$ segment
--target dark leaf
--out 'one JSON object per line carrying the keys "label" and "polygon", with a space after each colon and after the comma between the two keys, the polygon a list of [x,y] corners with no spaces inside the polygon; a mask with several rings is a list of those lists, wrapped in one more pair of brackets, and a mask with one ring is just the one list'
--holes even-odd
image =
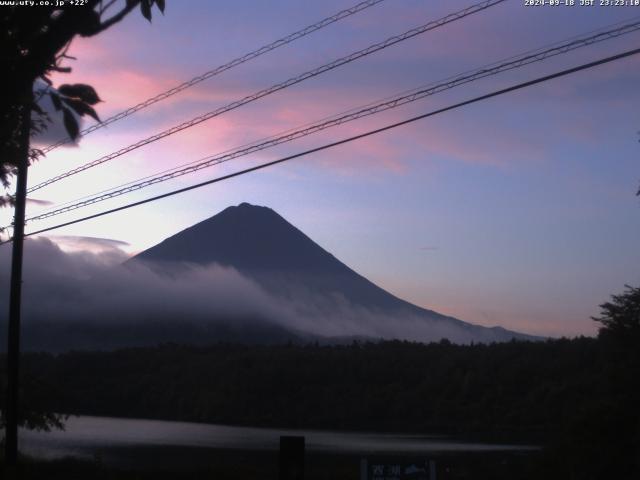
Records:
{"label": "dark leaf", "polygon": [[165,0],[156,0],[156,3],[160,11],[164,14],[165,8]]}
{"label": "dark leaf", "polygon": [[82,36],[91,36],[95,34],[100,28],[101,23],[99,14],[97,11],[89,9],[83,9],[83,17],[81,21],[77,22],[77,29],[78,33]]}
{"label": "dark leaf", "polygon": [[32,110],[36,112],[40,115],[45,115],[45,113],[43,109],[35,102],[32,102]]}
{"label": "dark leaf", "polygon": [[150,0],[141,0],[141,11],[143,16],[150,22],[151,22],[151,18],[152,14],[151,13],[151,9]]}
{"label": "dark leaf", "polygon": [[100,120],[95,110],[89,105],[81,100],[77,99],[69,98],[62,98],[62,101],[74,110],[78,114],[81,116],[88,114],[97,121],[100,122]]}
{"label": "dark leaf", "polygon": [[101,123],[101,121],[96,111],[90,106],[85,104],[86,111],[86,115],[87,114],[93,118],[99,123]]}
{"label": "dark leaf", "polygon": [[66,130],[72,140],[77,140],[79,133],[79,128],[78,123],[72,112],[68,108],[63,107],[63,119]]}
{"label": "dark leaf", "polygon": [[11,195],[5,195],[1,197],[0,198],[0,207],[11,206],[11,207],[15,206],[15,196]]}
{"label": "dark leaf", "polygon": [[67,84],[59,86],[58,90],[60,93],[66,96],[80,99],[87,104],[94,105],[101,101],[97,93],[93,87],[89,85],[83,84]]}
{"label": "dark leaf", "polygon": [[40,78],[49,85],[51,86],[52,85],[52,81],[45,75],[41,75]]}
{"label": "dark leaf", "polygon": [[55,109],[58,111],[62,108],[62,106],[59,95],[57,93],[51,92],[49,94]]}

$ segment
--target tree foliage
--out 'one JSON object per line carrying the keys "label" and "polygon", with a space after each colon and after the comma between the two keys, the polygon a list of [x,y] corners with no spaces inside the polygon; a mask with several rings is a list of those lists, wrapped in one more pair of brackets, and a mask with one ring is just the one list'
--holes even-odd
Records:
{"label": "tree foliage", "polygon": [[[25,374],[31,377],[33,389],[47,384],[47,402],[55,411],[109,416],[140,417],[262,426],[410,431],[426,433],[478,433],[533,438],[557,434],[565,418],[571,415],[585,393],[596,399],[602,397],[602,372],[597,341],[583,338],[571,341],[525,342],[464,346],[443,342],[427,345],[399,341],[338,346],[290,345],[269,346],[219,345],[200,347],[172,345],[105,352],[71,352],[55,356],[47,354],[25,354]],[[26,396],[38,398],[38,391],[25,391]]]}
{"label": "tree foliage", "polygon": [[[599,335],[603,337],[611,336],[624,341],[638,342],[640,339],[640,289],[626,285],[626,291],[618,295],[612,295],[612,300],[601,305],[601,315],[593,318],[601,324]],[[636,346],[640,347],[639,342]]]}
{"label": "tree foliage", "polygon": [[[6,188],[20,161],[27,154],[31,163],[41,155],[40,151],[29,148],[29,137],[46,129],[51,119],[37,103],[43,96],[49,95],[56,109],[62,116],[65,127],[70,136],[75,139],[80,132],[74,113],[81,116],[88,115],[100,121],[94,107],[101,99],[91,86],[82,84],[61,85],[56,91],[49,76],[54,72],[68,73],[72,69],[62,64],[73,57],[66,55],[72,40],[77,36],[94,37],[117,23],[136,8],[140,8],[142,15],[150,21],[153,6],[164,12],[165,0],[125,0],[121,1],[87,0],[83,5],[73,5],[69,2],[62,6],[40,6],[3,6],[0,10],[0,69],[3,73],[3,91],[0,97],[0,181]],[[40,78],[44,83],[34,91],[34,83]]]}
{"label": "tree foliage", "polygon": [[[45,130],[51,120],[48,113],[37,104],[45,95],[49,95],[56,111],[60,113],[69,136],[74,139],[79,135],[79,126],[74,114],[82,116],[87,115],[99,121],[98,114],[93,107],[101,100],[92,86],[83,84],[65,84],[54,90],[50,77],[53,72],[69,73],[72,69],[62,65],[64,61],[72,58],[67,55],[70,44],[76,36],[93,37],[114,25],[139,6],[144,17],[151,21],[151,9],[154,4],[163,12],[165,5],[164,0],[126,0],[122,1],[86,0],[83,5],[73,5],[69,2],[62,6],[53,6],[56,2],[49,2],[50,6],[39,5],[33,6],[24,5],[0,6],[0,64],[3,80],[3,90],[0,96],[0,182],[6,188],[20,163],[27,159],[31,163],[43,154],[39,150],[30,148],[30,137]],[[28,428],[45,429],[61,427],[64,417],[50,412],[45,408],[31,408],[27,405],[21,405],[20,423]],[[11,197],[0,197],[0,205],[13,202]],[[34,89],[35,81],[41,79],[44,85]],[[0,411],[0,423],[4,421]]]}
{"label": "tree foliage", "polygon": [[579,437],[584,445],[583,456],[602,460],[601,450],[605,449],[611,453],[607,456],[611,461],[607,464],[601,463],[602,479],[606,475],[613,478],[612,471],[620,473],[614,478],[637,478],[640,474],[640,400],[640,288],[628,286],[622,294],[612,295],[610,302],[602,303],[600,316],[593,318],[601,324],[598,337],[603,351],[601,368],[605,374],[604,384],[607,394],[605,399],[590,410],[583,410],[583,416],[575,420],[574,427],[578,433],[572,436]]}

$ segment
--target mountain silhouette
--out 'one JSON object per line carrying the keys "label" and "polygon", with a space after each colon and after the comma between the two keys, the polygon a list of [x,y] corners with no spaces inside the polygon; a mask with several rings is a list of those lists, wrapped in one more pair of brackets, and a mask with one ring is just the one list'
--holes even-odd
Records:
{"label": "mountain silhouette", "polygon": [[[285,301],[314,303],[316,298],[325,298],[321,310],[328,319],[348,308],[351,320],[356,316],[376,315],[378,328],[369,336],[394,337],[394,326],[406,326],[408,321],[421,332],[415,340],[437,341],[443,337],[460,343],[506,341],[513,338],[528,339],[532,337],[498,327],[489,328],[471,324],[409,303],[387,292],[351,269],[270,208],[244,203],[227,208],[216,215],[184,230],[139,254],[130,261],[139,261],[156,265],[169,265],[179,263],[202,265],[216,264],[233,268],[255,281],[271,294]],[[397,338],[407,338],[406,334]]]}

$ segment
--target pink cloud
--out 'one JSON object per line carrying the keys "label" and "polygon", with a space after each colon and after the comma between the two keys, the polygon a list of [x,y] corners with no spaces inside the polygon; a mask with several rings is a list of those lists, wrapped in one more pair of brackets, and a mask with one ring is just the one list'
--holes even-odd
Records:
{"label": "pink cloud", "polygon": [[123,39],[115,35],[114,41],[107,41],[102,37],[86,39],[80,38],[74,40],[70,49],[70,55],[77,57],[76,61],[67,61],[67,65],[73,69],[70,74],[57,73],[52,76],[55,85],[66,83],[86,83],[92,85],[105,103],[98,105],[99,113],[103,116],[108,116],[131,106],[178,84],[179,80],[175,75],[166,69],[160,72],[155,69],[151,71],[148,66],[135,61],[122,53],[125,45],[121,45]]}
{"label": "pink cloud", "polygon": [[[212,154],[301,125],[335,112],[372,101],[367,91],[346,92],[327,87],[323,88],[313,87],[278,93],[271,97],[165,139],[138,151],[144,157],[153,157],[154,171]],[[507,135],[498,137],[487,128],[477,134],[479,127],[470,128],[463,134],[455,133],[461,129],[442,127],[439,122],[428,121],[402,129],[402,136],[409,144],[395,141],[397,134],[378,136],[361,140],[320,155],[317,164],[342,174],[362,173],[363,169],[389,171],[399,174],[407,171],[405,158],[411,151],[409,145],[418,146],[425,155],[434,154],[466,162],[504,166],[506,152],[517,152],[518,156],[536,157],[541,152],[523,139],[506,139]],[[146,66],[136,65],[129,59],[121,58],[120,49],[97,41],[78,41],[70,52],[79,57],[77,71],[72,75],[75,81],[85,81],[94,85],[106,101],[99,108],[102,117],[114,113],[180,83],[174,74],[146,73]],[[236,85],[209,85],[204,83],[179,94],[170,101],[161,103],[170,109],[185,102],[201,102],[207,110],[239,98],[249,93]],[[326,135],[314,135],[307,141],[293,144],[313,145],[362,132],[367,126],[377,124],[368,120],[328,130]],[[146,131],[136,128],[135,139],[152,134],[187,119],[163,113],[162,119]],[[69,76],[59,76],[59,81],[69,81]],[[482,22],[473,28],[484,29]],[[117,135],[125,140],[129,135],[127,131],[123,136]]]}
{"label": "pink cloud", "polygon": [[477,126],[472,130],[447,128],[437,124],[424,129],[420,135],[416,135],[415,145],[422,147],[423,151],[428,152],[453,160],[469,163],[505,167],[516,157],[522,158],[524,155],[530,159],[538,157],[542,152],[537,148],[525,141],[515,139],[509,135],[496,135],[497,126],[485,128]]}
{"label": "pink cloud", "polygon": [[[514,125],[513,116],[492,115],[490,122],[478,122],[478,115],[470,115],[465,111],[454,111],[395,129],[386,134],[378,135],[357,141],[352,144],[339,147],[339,157],[369,157],[367,163],[399,173],[406,171],[406,159],[418,156],[422,158],[434,155],[461,162],[505,167],[516,161],[540,161],[548,153],[537,137],[521,127],[527,122],[524,112],[520,123]],[[329,112],[333,113],[369,103],[373,99],[365,92],[331,94],[327,91],[315,90],[312,95],[302,96],[278,105],[271,117],[271,125],[277,124],[279,129],[286,129],[325,117]],[[323,133],[312,137],[329,141],[353,135],[407,118],[426,109],[418,102],[414,108],[394,110],[327,130]],[[322,154],[324,166],[344,169],[344,162],[337,159],[334,153]],[[357,169],[363,165],[356,164]]]}
{"label": "pink cloud", "polygon": [[[112,69],[100,69],[92,70],[86,69],[82,72],[63,77],[57,77],[55,81],[56,86],[63,83],[85,83],[93,86],[104,103],[98,104],[97,110],[102,117],[106,117],[115,114],[149,98],[149,97],[167,90],[178,83],[174,77],[161,77],[148,75],[141,70],[132,70],[124,68]],[[169,105],[176,100],[170,98],[168,102],[164,100],[163,105]]]}
{"label": "pink cloud", "polygon": [[[239,147],[247,143],[270,137],[306,124],[311,120],[322,118],[328,113],[326,103],[314,101],[300,102],[288,98],[274,100],[275,108],[257,103],[244,109],[211,120],[161,141],[163,145],[162,157],[167,157],[170,151],[174,157],[194,159],[204,155],[214,154]],[[401,174],[407,169],[400,157],[404,150],[381,138],[373,137],[337,148],[325,154],[316,154],[317,162],[322,166],[344,174],[361,172],[363,167],[388,170]],[[363,125],[349,124],[298,140],[290,144],[258,154],[251,155],[251,158],[282,156],[360,133],[366,129]],[[174,125],[169,122],[157,129]],[[154,164],[158,164],[158,158],[154,158]],[[292,109],[291,104],[300,105]]]}
{"label": "pink cloud", "polygon": [[337,150],[326,153],[321,156],[318,163],[323,167],[330,169],[344,175],[360,175],[374,171],[390,172],[396,174],[403,174],[407,172],[407,166],[402,159],[402,150],[382,139],[373,137],[337,147]]}

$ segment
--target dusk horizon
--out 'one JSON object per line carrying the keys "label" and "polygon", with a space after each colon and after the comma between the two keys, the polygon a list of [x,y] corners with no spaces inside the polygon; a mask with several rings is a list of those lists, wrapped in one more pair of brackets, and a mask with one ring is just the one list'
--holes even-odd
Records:
{"label": "dusk horizon", "polygon": [[[638,282],[640,226],[637,221],[638,150],[637,57],[631,57],[455,110],[265,170],[44,234],[67,249],[96,250],[84,237],[105,238],[130,255],[242,201],[273,207],[322,246],[376,284],[413,304],[472,322],[552,337],[596,334],[598,326],[591,319],[610,295]],[[127,155],[32,192],[29,196],[27,218],[87,195],[213,155],[379,100],[538,48],[634,22],[633,8],[526,8],[517,2],[506,2],[388,48],[136,150]],[[72,74],[53,73],[52,81],[93,84],[103,101],[95,106],[102,119],[337,10],[345,5],[334,1],[305,5],[287,2],[213,7],[209,2],[171,3],[165,16],[155,15],[151,27],[141,15],[132,15],[97,38],[77,38],[70,46]],[[29,169],[30,187],[165,129],[379,41],[467,6],[463,1],[428,3],[409,0],[400,4],[384,2],[327,27],[327,34],[315,33],[198,84],[177,95],[81,138],[77,146],[58,147]],[[634,32],[448,90],[412,103],[287,143],[81,209],[88,215],[302,151],[521,82],[618,53],[640,37]],[[27,223],[27,233],[81,217],[74,212]],[[58,115],[51,127],[34,141],[44,147],[66,136]],[[3,226],[11,223],[9,209],[0,211]],[[209,41],[212,25],[223,42]],[[47,95],[42,107],[52,109]],[[84,116],[82,127],[94,125]]]}

